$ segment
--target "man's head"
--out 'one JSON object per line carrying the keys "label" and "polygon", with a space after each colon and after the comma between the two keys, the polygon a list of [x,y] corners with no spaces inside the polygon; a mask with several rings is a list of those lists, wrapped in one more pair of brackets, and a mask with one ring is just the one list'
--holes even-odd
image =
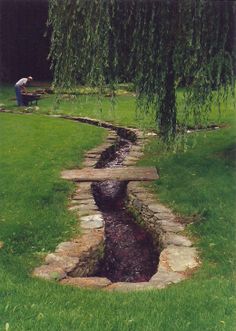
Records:
{"label": "man's head", "polygon": [[32,81],[33,80],[32,76],[28,76],[27,79],[28,81]]}

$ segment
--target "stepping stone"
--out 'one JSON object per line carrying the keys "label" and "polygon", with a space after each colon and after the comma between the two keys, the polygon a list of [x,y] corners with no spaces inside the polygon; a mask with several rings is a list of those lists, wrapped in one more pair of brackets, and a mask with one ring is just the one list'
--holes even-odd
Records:
{"label": "stepping stone", "polygon": [[66,278],[60,281],[60,283],[64,285],[68,285],[76,287],[88,288],[97,289],[106,287],[111,284],[111,281],[109,279],[101,277],[68,277],[70,278]]}
{"label": "stepping stone", "polygon": [[130,167],[124,168],[109,168],[97,169],[85,168],[81,170],[67,170],[62,172],[62,178],[70,180],[86,182],[111,180],[128,181],[148,181],[158,179],[158,175],[155,167]]}

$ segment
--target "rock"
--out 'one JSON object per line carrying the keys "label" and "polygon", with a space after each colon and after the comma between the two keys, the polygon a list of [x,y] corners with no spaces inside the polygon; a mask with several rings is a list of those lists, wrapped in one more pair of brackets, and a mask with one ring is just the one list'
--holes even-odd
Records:
{"label": "rock", "polygon": [[155,201],[155,200],[152,194],[149,193],[144,191],[145,192],[137,192],[136,194],[137,198],[139,198],[145,205],[149,205],[154,203]]}
{"label": "rock", "polygon": [[182,246],[191,247],[192,245],[192,243],[187,237],[173,233],[167,233],[163,236],[162,241],[162,242],[165,247],[169,245]]}
{"label": "rock", "polygon": [[85,167],[94,167],[96,165],[97,161],[97,160],[88,159],[84,161],[83,164]]}
{"label": "rock", "polygon": [[86,209],[80,210],[81,209],[77,210],[77,214],[79,218],[83,216],[86,216],[94,214],[94,215],[97,214],[98,210],[96,209],[92,210],[90,209]]}
{"label": "rock", "polygon": [[63,242],[58,245],[55,251],[57,253],[62,256],[63,255],[80,258],[83,255],[89,253],[89,251],[96,250],[99,245],[104,242],[104,231],[102,230],[93,230],[89,232],[84,234],[76,240],[68,242]]}
{"label": "rock", "polygon": [[80,191],[82,190],[87,191],[85,190],[91,191],[91,182],[82,182],[84,183],[79,183],[77,186],[77,190],[81,190]]}
{"label": "rock", "polygon": [[82,229],[98,229],[103,227],[103,222],[101,221],[83,221],[82,223],[81,221],[81,225],[80,223]]}
{"label": "rock", "polygon": [[80,224],[82,228],[87,229],[91,229],[102,228],[104,226],[104,222],[102,217],[101,214],[97,214],[93,215],[85,216],[81,217],[81,224]]}
{"label": "rock", "polygon": [[60,281],[60,283],[64,285],[68,285],[76,287],[87,288],[97,289],[106,287],[111,284],[111,281],[109,279],[100,277],[68,277],[70,278],[66,278]]}
{"label": "rock", "polygon": [[125,159],[125,161],[131,161],[136,162],[140,159],[138,157],[132,156],[127,156]]}
{"label": "rock", "polygon": [[139,159],[145,154],[142,152],[136,151],[131,148],[130,155],[129,153],[130,157],[138,159]]}
{"label": "rock", "polygon": [[86,221],[103,220],[102,214],[98,212],[98,213],[82,217],[81,216],[81,221]]}
{"label": "rock", "polygon": [[73,200],[79,200],[86,201],[84,200],[88,201],[86,200],[92,200],[92,198],[93,198],[91,193],[79,193],[81,194],[77,194],[73,196]]}
{"label": "rock", "polygon": [[138,211],[140,212],[141,211],[143,206],[142,202],[138,199],[134,199],[132,203],[133,207]]}
{"label": "rock", "polygon": [[197,252],[195,248],[191,247],[186,247],[170,245],[162,251],[160,255],[158,271],[165,271],[184,272],[189,271],[187,270],[195,268],[198,266],[197,257]]}
{"label": "rock", "polygon": [[85,199],[74,199],[74,198],[73,196],[73,200],[70,201],[70,204],[73,205],[77,204],[78,205],[90,205],[94,206],[95,205],[94,200],[95,199],[92,199],[91,195],[89,198]]}
{"label": "rock", "polygon": [[83,249],[83,245],[81,245],[78,243],[71,241],[67,241],[69,242],[63,242],[59,244],[56,248],[55,252],[61,254],[59,255],[64,255],[74,257],[79,257],[80,253],[84,251]]}
{"label": "rock", "polygon": [[148,205],[148,208],[155,213],[171,213],[171,211],[169,209],[162,205],[158,203],[156,203]]}
{"label": "rock", "polygon": [[97,158],[97,160],[100,156],[100,154],[98,153],[87,152],[85,155],[87,156],[85,157],[93,158]]}
{"label": "rock", "polygon": [[86,154],[86,156],[85,160],[89,160],[98,161],[98,155],[94,154]]}
{"label": "rock", "polygon": [[124,166],[132,166],[137,162],[130,160],[124,160],[123,163]]}
{"label": "rock", "polygon": [[159,286],[164,288],[166,286],[172,283],[177,283],[181,281],[186,278],[185,276],[179,273],[175,272],[158,271],[151,279],[150,282],[155,284]]}
{"label": "rock", "polygon": [[168,232],[179,232],[183,231],[185,227],[181,224],[177,222],[165,220],[161,220],[163,221],[158,221],[158,222],[160,225],[163,231]]}
{"label": "rock", "polygon": [[52,265],[43,265],[35,269],[34,270],[32,274],[33,276],[41,278],[48,280],[60,280],[66,277],[66,273],[65,272],[62,268]]}
{"label": "rock", "polygon": [[97,205],[93,204],[79,204],[77,209],[82,210],[80,211],[85,210],[98,210],[98,209]]}
{"label": "rock", "polygon": [[80,207],[79,205],[74,205],[72,206],[71,206],[67,209],[70,211],[75,211],[81,208]]}
{"label": "rock", "polygon": [[161,288],[161,286],[157,284],[149,282],[130,283],[128,282],[116,282],[118,283],[114,283],[105,288],[105,290],[110,291],[118,291],[127,292],[134,291],[147,290],[151,290],[159,288]]}
{"label": "rock", "polygon": [[159,212],[161,213],[156,213],[154,214],[157,219],[162,220],[175,221],[176,219],[175,215],[170,212],[166,213]]}
{"label": "rock", "polygon": [[65,256],[53,253],[49,254],[48,254],[45,259],[46,264],[52,264],[61,268],[66,272],[70,272],[74,269],[75,269],[77,265],[79,262],[79,258],[75,257]]}
{"label": "rock", "polygon": [[144,188],[140,186],[140,182],[136,181],[132,181],[134,182],[129,182],[128,187],[128,189],[132,191],[132,193],[138,193],[136,192],[144,193],[146,192]]}
{"label": "rock", "polygon": [[137,145],[133,145],[131,148],[131,152],[133,152],[133,151],[142,153],[142,148],[141,147]]}

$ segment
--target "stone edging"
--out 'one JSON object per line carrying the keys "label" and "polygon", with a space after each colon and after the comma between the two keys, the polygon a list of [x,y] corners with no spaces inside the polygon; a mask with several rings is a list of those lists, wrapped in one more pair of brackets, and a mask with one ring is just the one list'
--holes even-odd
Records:
{"label": "stone edging", "polygon": [[[102,256],[104,241],[104,225],[102,215],[97,208],[90,187],[92,183],[77,183],[75,192],[70,201],[69,209],[75,212],[79,219],[82,231],[82,235],[67,242],[62,243],[58,245],[54,253],[48,254],[45,259],[45,264],[37,268],[33,272],[33,276],[51,280],[57,280],[61,283],[79,287],[92,288],[102,288],[108,290],[116,290],[120,291],[139,290],[163,288],[172,283],[176,283],[188,277],[200,264],[196,249],[192,245],[191,241],[186,237],[180,234],[184,230],[184,226],[169,209],[156,202],[156,197],[138,183],[133,182],[128,184],[128,206],[135,210],[141,218],[143,226],[152,234],[155,242],[161,251],[157,273],[153,276],[149,282],[133,283],[129,283],[121,282],[112,284],[109,279],[97,277],[89,277],[87,276],[95,270],[98,259]],[[56,117],[78,121],[107,128],[109,132],[106,143],[86,153],[86,157],[84,163],[84,167],[93,167],[101,157],[105,157],[114,144],[117,138],[116,132],[122,135],[128,132],[135,143],[132,147],[131,152],[124,162],[124,166],[130,166],[135,164],[138,159],[142,156],[143,145],[148,137],[138,130],[134,129],[128,129],[121,127],[116,127],[109,123],[91,119],[57,115],[51,117]],[[0,109],[3,112],[13,112]],[[1,241],[0,248],[4,245]]]}
{"label": "stone edging", "polygon": [[[101,213],[96,206],[91,190],[91,183],[76,183],[76,190],[69,203],[69,210],[74,211],[78,217],[82,231],[82,235],[67,242],[60,243],[56,248],[55,252],[47,255],[45,259],[45,264],[35,269],[32,275],[38,277],[51,280],[57,280],[62,284],[70,285],[78,287],[91,288],[99,288],[112,291],[122,291],[156,289],[164,288],[169,284],[179,282],[188,277],[200,264],[197,252],[188,238],[180,234],[184,229],[184,225],[178,221],[176,217],[171,210],[156,202],[156,198],[137,182],[130,182],[128,185],[128,206],[135,210],[141,218],[143,226],[152,234],[154,241],[161,251],[157,273],[151,278],[149,282],[131,283],[122,282],[112,283],[107,278],[97,277],[89,277],[96,269],[98,261],[102,256],[104,244],[104,221]],[[118,137],[117,132],[122,135],[126,134],[131,134],[131,139],[136,142],[132,145],[129,156],[124,160],[123,166],[129,166],[134,165],[143,154],[142,149],[149,136],[136,129],[129,129],[121,127],[116,127],[109,123],[99,121],[86,118],[63,116],[58,117],[101,126],[107,128],[109,132],[106,143],[86,153],[83,165],[86,167],[94,167],[100,158],[105,156],[115,146],[115,142]]]}

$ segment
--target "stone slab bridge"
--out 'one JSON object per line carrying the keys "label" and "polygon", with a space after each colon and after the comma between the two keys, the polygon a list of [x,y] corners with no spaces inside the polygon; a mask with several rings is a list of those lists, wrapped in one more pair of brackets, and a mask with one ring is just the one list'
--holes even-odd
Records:
{"label": "stone slab bridge", "polygon": [[132,181],[150,181],[155,180],[159,178],[157,171],[155,167],[122,167],[118,168],[104,168],[100,169],[88,168],[84,168],[80,170],[76,169],[77,170],[66,170],[61,173],[61,178],[74,181],[85,182],[89,182],[110,180],[127,181],[127,182]]}

